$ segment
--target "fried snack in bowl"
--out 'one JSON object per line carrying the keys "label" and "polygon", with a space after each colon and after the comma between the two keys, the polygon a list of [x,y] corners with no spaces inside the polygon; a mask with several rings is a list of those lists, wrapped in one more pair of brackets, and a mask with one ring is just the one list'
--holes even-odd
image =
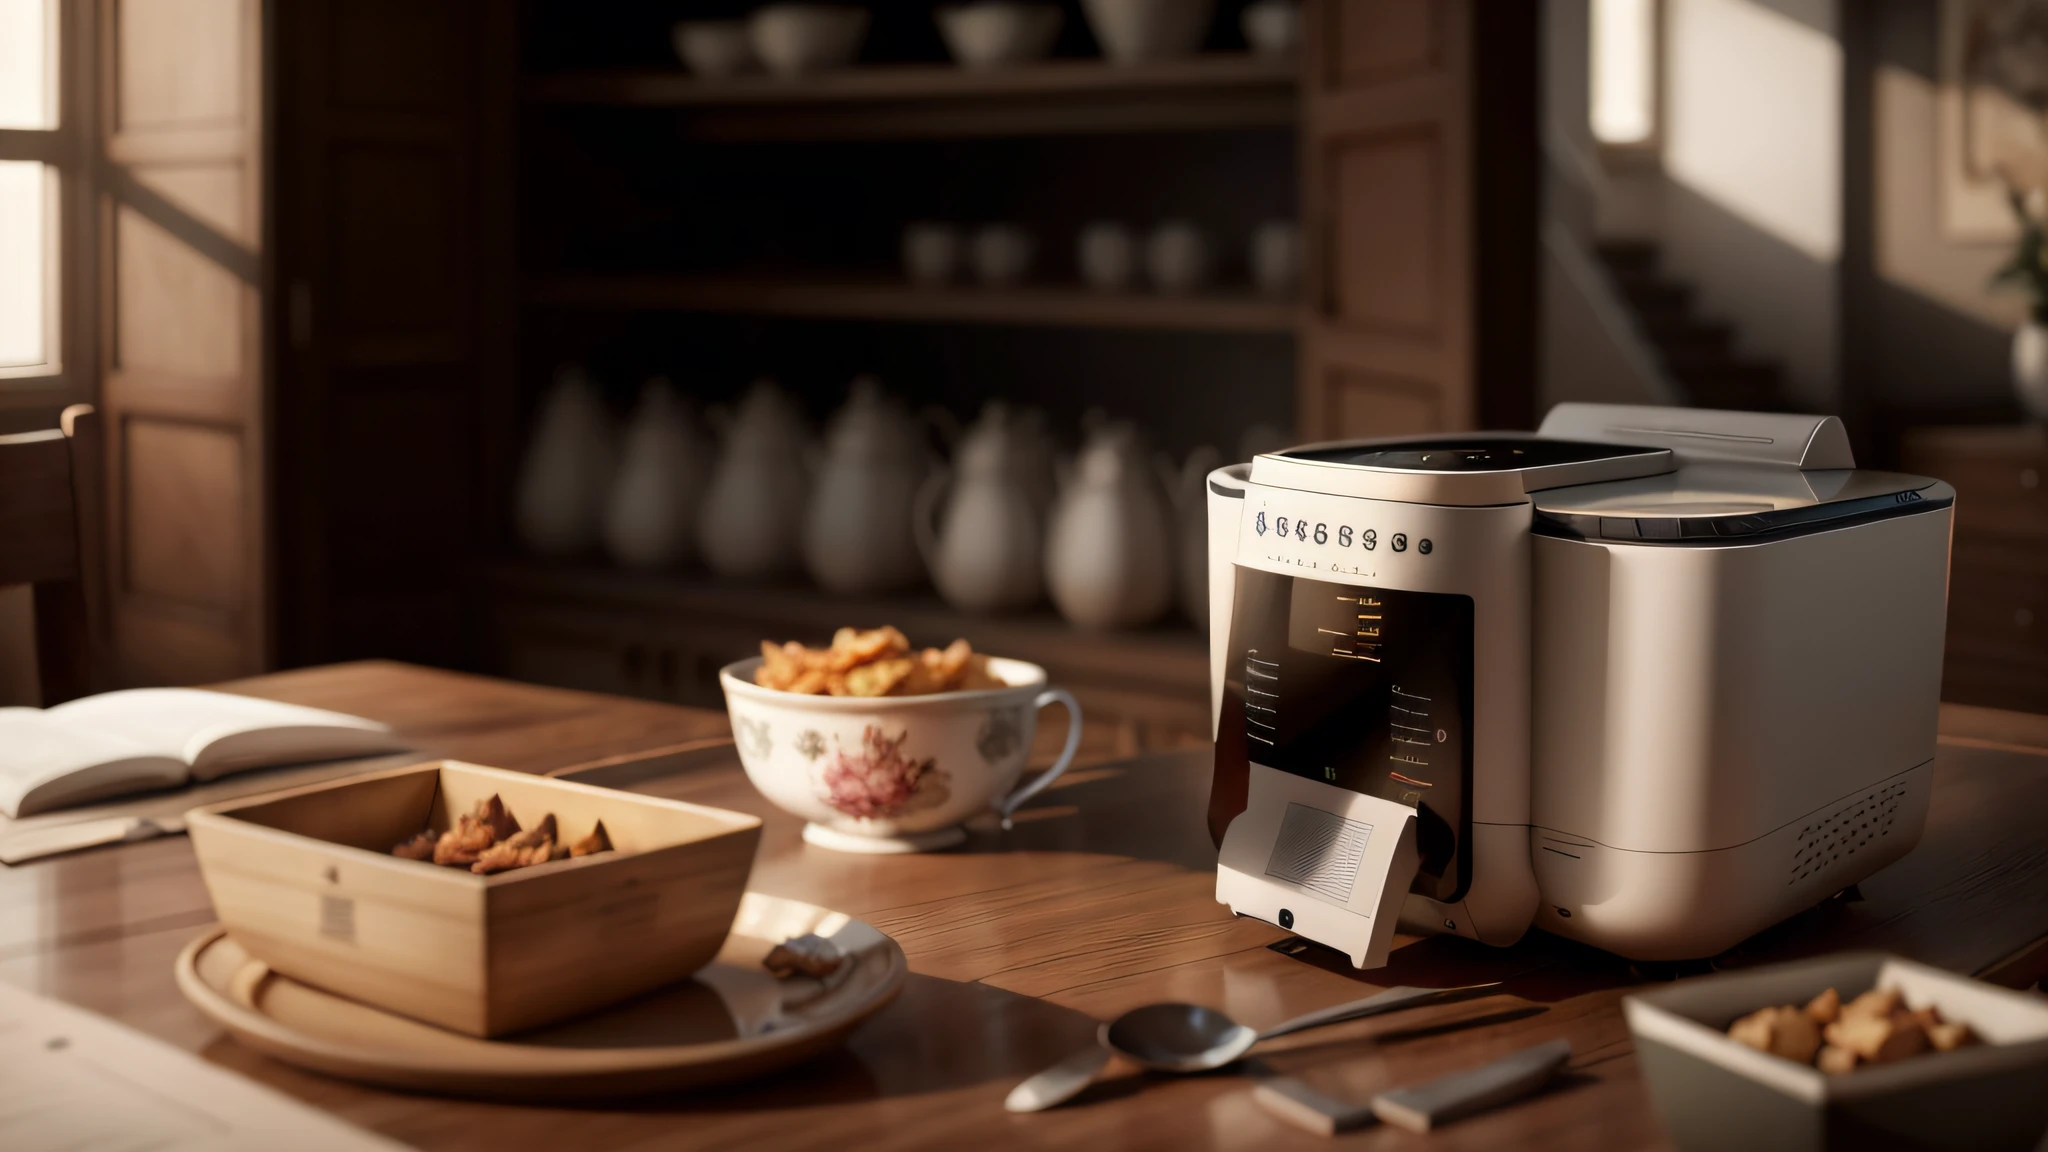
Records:
{"label": "fried snack in bowl", "polygon": [[947,648],[913,651],[907,638],[897,628],[885,626],[868,630],[845,627],[838,629],[829,648],[813,649],[794,641],[779,644],[764,640],[761,644],[762,661],[754,675],[754,682],[763,687],[800,694],[861,697],[918,696],[949,692],[983,690],[1007,686],[989,671],[987,657],[974,652],[966,639],[956,639]]}

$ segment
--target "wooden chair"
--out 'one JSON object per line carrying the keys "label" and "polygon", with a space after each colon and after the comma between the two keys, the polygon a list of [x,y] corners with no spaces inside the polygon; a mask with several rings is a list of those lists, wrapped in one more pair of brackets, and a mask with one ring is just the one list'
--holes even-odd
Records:
{"label": "wooden chair", "polygon": [[63,411],[60,429],[0,436],[0,586],[24,583],[32,586],[38,674],[42,703],[46,707],[96,691],[102,681],[95,624],[100,558],[98,519],[101,467],[98,417],[92,406],[80,404]]}

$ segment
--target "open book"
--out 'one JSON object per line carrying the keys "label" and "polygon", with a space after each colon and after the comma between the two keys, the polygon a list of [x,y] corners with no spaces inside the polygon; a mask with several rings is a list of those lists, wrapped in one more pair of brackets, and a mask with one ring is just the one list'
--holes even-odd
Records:
{"label": "open book", "polygon": [[72,701],[49,709],[0,708],[0,813],[18,818],[125,794],[209,781],[240,771],[309,761],[364,756],[400,750],[406,745],[384,724],[335,712],[197,689],[154,688],[118,691]]}

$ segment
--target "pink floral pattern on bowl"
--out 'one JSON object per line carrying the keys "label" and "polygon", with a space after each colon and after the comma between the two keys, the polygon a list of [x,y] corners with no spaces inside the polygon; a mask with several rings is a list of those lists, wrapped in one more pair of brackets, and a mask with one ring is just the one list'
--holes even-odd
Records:
{"label": "pink floral pattern on bowl", "polygon": [[947,773],[935,767],[935,759],[915,760],[905,756],[901,749],[909,734],[907,729],[891,740],[875,723],[864,726],[860,754],[851,756],[844,748],[836,748],[819,776],[820,798],[839,812],[855,818],[895,818],[908,812],[943,804],[949,794]]}

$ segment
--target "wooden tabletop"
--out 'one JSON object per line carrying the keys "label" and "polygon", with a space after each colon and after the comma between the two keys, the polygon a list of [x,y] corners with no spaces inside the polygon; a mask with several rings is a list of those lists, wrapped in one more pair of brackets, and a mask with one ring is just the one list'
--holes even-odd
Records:
{"label": "wooden tabletop", "polygon": [[[979,830],[962,851],[911,857],[849,857],[803,844],[797,822],[764,804],[726,752],[702,744],[726,730],[717,714],[379,663],[300,671],[230,685],[238,691],[354,712],[391,722],[435,753],[542,773],[579,768],[585,779],[754,812],[767,820],[752,887],[861,915],[902,942],[914,972],[902,997],[835,1054],[748,1087],[589,1109],[494,1105],[382,1092],[298,1071],[241,1048],[182,1000],[170,974],[176,953],[213,920],[189,845],[178,837],[0,869],[0,978],[108,1015],[355,1123],[424,1148],[748,1146],[761,1147],[1253,1147],[1313,1139],[1279,1125],[1250,1100],[1251,1076],[1266,1070],[1295,1074],[1348,1099],[1421,1080],[1556,1036],[1573,1041],[1571,1074],[1538,1099],[1422,1137],[1381,1129],[1342,1138],[1350,1147],[1664,1148],[1617,1005],[1630,986],[1660,975],[1537,932],[1505,951],[1449,937],[1407,942],[1384,969],[1359,974],[1319,947],[1284,955],[1285,932],[1231,916],[1213,900],[1214,855],[1204,830],[1207,753],[1133,748],[1126,732],[1090,727],[1082,766],[1024,811],[1012,833]],[[1882,947],[2023,987],[2048,971],[2048,841],[2036,814],[2048,808],[2048,718],[1945,707],[1928,831],[1914,854],[1861,885],[1861,900],[1829,903],[1747,943],[1720,962],[1746,965],[1845,947]],[[1306,1033],[1270,1044],[1248,1066],[1176,1081],[1117,1071],[1073,1105],[1035,1116],[1006,1115],[999,1102],[1016,1080],[1090,1040],[1097,1021],[1139,1004],[1171,998],[1215,1005],[1255,1028],[1394,983],[1441,986],[1504,978],[1504,994]]]}

